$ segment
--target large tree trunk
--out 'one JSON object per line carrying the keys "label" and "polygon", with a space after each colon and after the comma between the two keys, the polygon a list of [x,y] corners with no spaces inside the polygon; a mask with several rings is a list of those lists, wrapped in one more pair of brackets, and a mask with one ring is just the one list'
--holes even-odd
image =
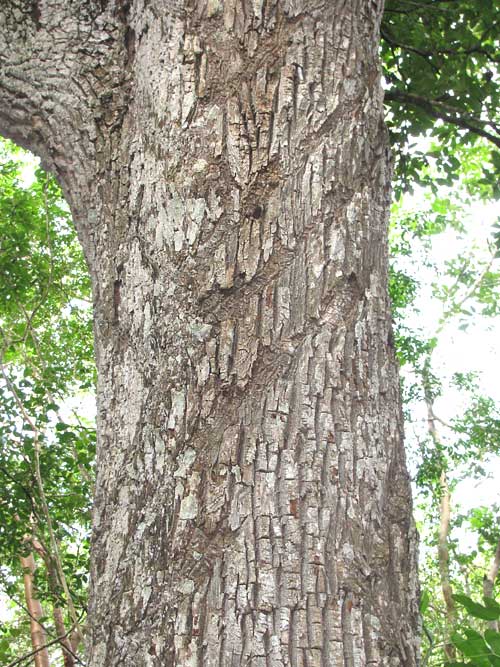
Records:
{"label": "large tree trunk", "polygon": [[386,233],[390,174],[377,53],[382,0],[37,0],[10,0],[0,5],[0,42],[9,40],[0,71],[0,129],[40,153],[59,179],[71,204],[93,280],[98,384],[98,450],[88,648],[89,666],[307,667],[418,664],[415,543],[388,304]]}

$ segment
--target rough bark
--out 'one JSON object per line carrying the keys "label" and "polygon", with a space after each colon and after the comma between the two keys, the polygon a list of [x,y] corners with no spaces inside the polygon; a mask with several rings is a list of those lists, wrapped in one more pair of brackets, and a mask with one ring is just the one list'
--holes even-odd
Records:
{"label": "rough bark", "polygon": [[49,0],[0,5],[0,44],[12,33],[10,51],[0,59],[0,129],[38,152],[58,177],[71,204],[93,281],[98,388],[98,450],[88,648],[89,666],[308,666],[417,665],[418,630],[415,535],[403,446],[397,374],[392,347],[387,289],[386,230],[390,174],[377,51],[382,2],[371,0],[144,0],[96,2]]}

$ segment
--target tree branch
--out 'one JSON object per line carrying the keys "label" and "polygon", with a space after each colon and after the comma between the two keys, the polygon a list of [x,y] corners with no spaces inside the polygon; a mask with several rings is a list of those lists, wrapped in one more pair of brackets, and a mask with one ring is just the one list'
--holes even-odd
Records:
{"label": "tree branch", "polygon": [[[57,637],[34,650],[30,652],[25,654],[6,665],[6,667],[15,667],[20,664],[29,660],[40,652],[45,650],[50,647],[65,640],[70,635],[74,628],[73,627],[63,635]],[[86,663],[85,663],[75,654],[71,651],[72,654],[79,664],[85,667]]]}
{"label": "tree branch", "polygon": [[433,63],[429,62],[429,58],[433,56],[444,55],[450,55],[454,56],[478,54],[486,56],[491,62],[500,63],[500,58],[495,58],[494,55],[487,50],[480,46],[476,46],[468,48],[456,49],[451,49],[447,48],[432,50],[425,50],[400,42],[391,35],[382,26],[381,31],[381,35],[383,39],[393,46],[420,56],[426,60],[426,62],[436,70],[440,69]]}
{"label": "tree branch", "polygon": [[394,89],[385,92],[385,102],[401,102],[422,109],[432,117],[450,123],[487,139],[495,145],[500,148],[500,136],[497,136],[488,131],[473,124],[474,123],[480,123],[484,125],[488,125],[489,121],[483,121],[474,117],[472,122],[465,117],[460,110],[445,104],[436,100],[430,100],[418,95],[413,94]]}

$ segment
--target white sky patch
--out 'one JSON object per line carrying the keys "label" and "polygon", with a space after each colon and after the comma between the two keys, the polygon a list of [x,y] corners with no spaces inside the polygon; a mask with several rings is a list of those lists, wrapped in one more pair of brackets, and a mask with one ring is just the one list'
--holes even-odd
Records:
{"label": "white sky patch", "polygon": [[[469,404],[469,394],[450,385],[454,373],[477,373],[479,393],[500,403],[500,318],[479,315],[467,318],[467,330],[460,330],[460,317],[451,317],[437,336],[438,342],[432,357],[434,373],[443,381],[444,392],[435,402],[435,414],[446,423],[460,416]],[[465,233],[460,234],[451,228],[433,237],[428,254],[420,248],[410,258],[398,260],[398,265],[417,279],[421,284],[415,304],[415,311],[404,320],[411,329],[420,330],[424,338],[433,336],[437,330],[446,305],[432,295],[432,283],[443,279],[434,270],[423,263],[424,253],[436,267],[444,267],[446,261],[473,254],[475,259],[480,258],[487,262],[491,255],[491,250],[488,246],[493,224],[499,220],[500,208],[497,202],[485,204],[477,203],[465,209]],[[492,456],[484,462],[486,476],[478,480],[464,474],[453,493],[453,511],[464,513],[481,506],[489,507],[500,502],[500,457]],[[412,407],[413,424],[407,424],[407,447],[417,447],[418,438],[425,438],[427,430],[427,418],[426,409],[423,402]],[[476,548],[477,535],[467,532],[465,527],[453,535],[458,537],[461,549],[466,552]],[[417,190],[414,196],[405,199],[405,207],[418,209],[422,207],[423,198]],[[446,436],[446,427],[440,425],[441,435]],[[496,260],[496,266],[493,270],[500,271],[500,260]],[[416,517],[422,520],[421,513],[417,510]],[[404,368],[403,375],[408,375]]]}
{"label": "white sky patch", "polygon": [[35,171],[38,167],[40,163],[39,158],[33,155],[27,153],[23,151],[23,153],[17,156],[23,164],[20,174],[20,182],[22,186],[26,188],[30,187],[33,183],[35,179]]}

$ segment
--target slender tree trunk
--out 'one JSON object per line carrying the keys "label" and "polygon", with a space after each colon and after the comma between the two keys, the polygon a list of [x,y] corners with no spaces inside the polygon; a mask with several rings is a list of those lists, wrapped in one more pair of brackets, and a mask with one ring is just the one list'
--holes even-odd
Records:
{"label": "slender tree trunk", "polygon": [[[54,601],[52,612],[56,634],[60,638],[60,643],[63,659],[64,667],[74,667],[73,649],[70,638],[67,634],[64,621],[64,613],[63,608],[56,606],[55,602],[57,598],[58,589],[60,586],[57,570],[54,561],[40,542],[32,537],[30,541],[35,551],[43,559],[46,568],[48,585]],[[79,646],[77,641],[75,649]]]}
{"label": "slender tree trunk", "polygon": [[455,614],[455,605],[452,597],[453,591],[450,580],[449,567],[449,550],[448,545],[451,515],[451,496],[446,473],[442,471],[440,477],[441,498],[440,501],[440,520],[438,540],[438,550],[440,575],[443,598],[445,602],[447,619],[450,626],[453,625]]}
{"label": "slender tree trunk", "polygon": [[98,449],[88,647],[89,667],[146,666],[235,667],[417,665],[418,629],[415,535],[403,446],[398,381],[390,334],[386,236],[390,173],[377,52],[382,3],[374,0],[195,0],[100,2],[42,0],[25,19],[25,35],[15,14],[2,8],[5,24],[16,25],[14,54],[0,75],[0,126],[13,138],[39,151],[60,179],[72,207],[93,280],[98,381]]}
{"label": "slender tree trunk", "polygon": [[74,667],[75,662],[73,656],[74,652],[78,647],[79,642],[77,639],[74,649],[71,641],[71,637],[77,635],[81,641],[81,634],[78,629],[69,634],[68,636],[64,622],[64,612],[63,608],[56,605],[55,603],[60,586],[57,574],[57,570],[54,564],[53,560],[40,543],[35,541],[32,541],[37,553],[41,555],[45,562],[45,566],[47,570],[47,577],[50,591],[54,600],[54,604],[52,610],[52,615],[57,636],[61,637],[60,642],[64,667]]}
{"label": "slender tree trunk", "polygon": [[54,623],[56,631],[58,637],[62,637],[61,642],[60,640],[62,654],[64,667],[74,667],[75,663],[72,653],[74,652],[70,640],[66,635],[66,630],[64,622],[64,618],[63,609],[59,607],[54,607],[53,612]]}
{"label": "slender tree trunk", "polygon": [[[500,567],[500,539],[497,544],[495,552],[491,560],[489,569],[483,580],[483,594],[485,598],[494,599],[493,591]],[[499,621],[490,621],[488,624],[491,629],[498,631],[499,629]]]}
{"label": "slender tree trunk", "polygon": [[446,471],[442,470],[440,477],[440,489],[441,493],[440,504],[440,521],[438,535],[438,553],[439,569],[442,593],[446,611],[446,643],[444,648],[446,655],[449,660],[455,659],[456,655],[456,649],[449,639],[454,628],[456,612],[453,597],[453,590],[450,579],[449,560],[449,539],[451,515],[451,498]]}
{"label": "slender tree trunk", "polygon": [[39,623],[39,619],[43,617],[43,610],[40,602],[37,598],[34,589],[34,577],[36,566],[34,555],[31,553],[26,556],[20,557],[21,566],[23,567],[23,574],[26,606],[30,616],[30,627],[31,639],[33,650],[37,651],[33,658],[35,667],[50,667],[49,655],[47,649],[43,648],[47,641],[46,634],[43,626]]}
{"label": "slender tree trunk", "polygon": [[[453,598],[453,590],[450,579],[449,560],[449,540],[451,517],[451,495],[445,466],[443,462],[439,480],[440,490],[439,513],[438,546],[438,562],[442,595],[446,611],[445,636],[446,641],[444,649],[447,658],[452,661],[456,656],[456,649],[449,639],[455,623],[455,604]],[[422,378],[424,389],[424,394],[427,412],[427,418],[428,432],[437,448],[441,446],[440,436],[436,424],[434,409],[434,401],[430,387],[430,358],[425,361]]]}

